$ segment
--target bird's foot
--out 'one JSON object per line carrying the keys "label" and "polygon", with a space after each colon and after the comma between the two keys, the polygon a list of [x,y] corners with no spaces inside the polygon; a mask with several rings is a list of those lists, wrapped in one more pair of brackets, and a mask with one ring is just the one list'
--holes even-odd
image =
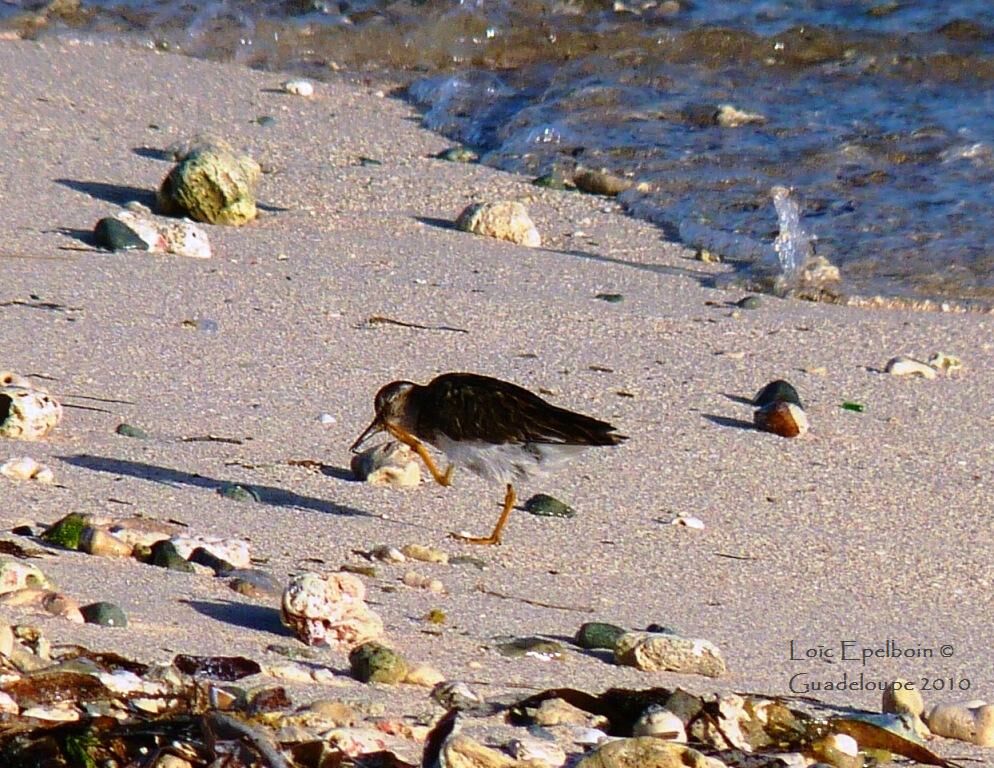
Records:
{"label": "bird's foot", "polygon": [[449,537],[465,543],[488,546],[498,545],[502,544],[500,534],[495,535],[493,534],[485,537],[478,537],[472,536],[462,533],[450,532]]}

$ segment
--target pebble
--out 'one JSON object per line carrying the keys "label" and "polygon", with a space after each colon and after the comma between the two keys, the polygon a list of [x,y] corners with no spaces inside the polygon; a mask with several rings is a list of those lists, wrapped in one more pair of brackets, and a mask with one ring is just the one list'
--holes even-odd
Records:
{"label": "pebble", "polygon": [[45,390],[30,383],[27,379],[9,371],[0,372],[0,437],[32,441],[44,438],[58,425],[62,418],[63,412],[61,404]]}
{"label": "pebble", "polygon": [[369,641],[359,645],[352,650],[349,655],[350,668],[354,677],[362,682],[393,684],[401,682],[407,677],[409,670],[407,662],[402,655],[390,648],[380,643]]}
{"label": "pebble", "polygon": [[162,540],[153,545],[151,549],[151,564],[171,570],[188,573],[196,573],[194,565],[186,560],[177,550],[174,544],[169,540]]}
{"label": "pebble", "polygon": [[15,457],[4,463],[0,468],[0,473],[13,480],[34,480],[41,483],[49,484],[54,481],[54,473],[48,466],[40,463],[30,457]]}
{"label": "pebble", "polygon": [[326,425],[332,425],[337,423],[336,417],[328,413],[323,412],[318,416],[319,423]]}
{"label": "pebble", "polygon": [[806,434],[809,430],[809,425],[806,414],[799,406],[789,402],[776,402],[754,411],[754,423],[758,429],[788,438],[797,437]]}
{"label": "pebble", "polygon": [[448,564],[449,558],[447,553],[435,547],[428,546],[417,544],[407,544],[400,551],[408,558],[418,561],[444,565]]}
{"label": "pebble", "polygon": [[726,672],[726,665],[718,648],[708,640],[688,638],[673,634],[641,632],[629,632],[618,639],[614,650],[616,662],[621,665],[632,666],[644,671],[668,671],[712,677],[718,677]]}
{"label": "pebble", "polygon": [[621,293],[597,293],[594,298],[610,303],[619,303],[623,301],[624,297]]}
{"label": "pebble", "polygon": [[157,203],[162,214],[187,216],[195,221],[222,225],[241,226],[255,219],[257,215],[254,188],[261,172],[259,165],[246,155],[238,156],[220,146],[206,146],[195,150],[186,156],[169,173],[163,181],[157,193]]}
{"label": "pebble", "polygon": [[251,565],[250,544],[246,539],[211,537],[182,534],[173,536],[169,540],[183,559],[190,560],[196,550],[201,549],[236,568],[247,568]]}
{"label": "pebble", "polygon": [[415,571],[408,571],[402,576],[402,581],[406,586],[418,589],[425,589],[435,594],[443,594],[446,592],[444,584],[439,579],[430,577],[419,573]]}
{"label": "pebble", "polygon": [[152,253],[169,254],[191,258],[206,259],[212,257],[212,250],[206,231],[192,221],[156,218],[146,207],[134,205],[133,209],[123,209],[111,216],[100,219],[94,227],[94,238],[98,244],[112,251],[142,250]]}
{"label": "pebble", "polygon": [[313,95],[314,91],[313,83],[308,80],[300,78],[285,81],[282,85],[282,89],[289,94],[304,97],[309,97]]}
{"label": "pebble", "polygon": [[467,683],[463,681],[451,681],[437,684],[433,689],[431,695],[431,699],[446,709],[472,710],[477,709],[485,704],[485,699]]}
{"label": "pebble", "polygon": [[923,715],[925,707],[921,692],[903,679],[896,679],[885,688],[882,695],[882,711],[886,713],[909,713],[919,718]]}
{"label": "pebble", "polygon": [[89,525],[89,517],[79,513],[70,513],[49,526],[41,535],[42,540],[63,548],[73,550],[79,550],[83,532]]}
{"label": "pebble", "polygon": [[120,607],[110,602],[100,601],[83,606],[80,610],[83,618],[86,623],[104,626],[125,628],[128,624],[126,615]]}
{"label": "pebble", "polygon": [[744,297],[737,302],[736,301],[736,306],[742,309],[749,310],[758,310],[762,305],[762,300],[757,296],[752,295]]}
{"label": "pebble", "polygon": [[258,569],[234,569],[225,575],[229,579],[228,586],[236,592],[245,596],[257,599],[277,597],[281,596],[283,587],[279,580],[269,572]]}
{"label": "pebble", "polygon": [[384,629],[380,617],[365,605],[365,586],[359,578],[349,573],[333,573],[325,575],[308,572],[293,577],[283,593],[281,603],[281,619],[307,646],[322,643],[337,646],[349,647],[381,635]]}
{"label": "pebble", "polygon": [[33,565],[13,560],[1,559],[0,564],[0,595],[29,588],[36,589],[50,589],[52,584],[41,570]]}
{"label": "pebble", "polygon": [[353,456],[350,463],[350,468],[357,479],[374,486],[382,487],[386,486],[402,488],[411,488],[419,486],[421,481],[420,467],[411,448],[405,444],[395,441],[388,441],[365,450]]}
{"label": "pebble", "polygon": [[617,641],[627,630],[619,626],[602,622],[585,622],[579,629],[576,636],[576,642],[579,647],[586,649],[606,649],[613,650]]}
{"label": "pebble", "polygon": [[898,356],[889,360],[885,367],[885,372],[897,376],[919,376],[926,379],[935,379],[938,375],[936,369],[926,363],[907,356]]}
{"label": "pebble", "polygon": [[349,727],[355,725],[361,718],[352,706],[345,702],[335,699],[325,699],[312,702],[307,708],[334,727]]}
{"label": "pebble", "polygon": [[139,427],[126,423],[120,423],[115,429],[115,433],[123,436],[141,439],[148,439],[148,433]]}
{"label": "pebble", "polygon": [[562,518],[571,518],[575,516],[576,512],[572,507],[550,495],[542,493],[534,495],[525,502],[524,507],[525,511],[536,516]]}
{"label": "pebble", "polygon": [[634,186],[635,182],[631,179],[610,172],[604,169],[600,170],[578,167],[572,175],[572,180],[577,189],[588,194],[596,194],[608,196],[616,196]]}
{"label": "pebble", "polygon": [[747,112],[729,104],[720,105],[715,119],[718,125],[724,127],[739,127],[752,124],[764,124],[767,120],[762,114]]}
{"label": "pebble", "polygon": [[701,519],[691,515],[679,514],[670,521],[671,525],[687,527],[692,529],[701,530],[705,529],[705,524]]}
{"label": "pebble", "polygon": [[937,704],[929,710],[924,719],[926,724],[933,734],[963,741],[986,747],[994,746],[994,705],[978,702],[969,702],[964,704],[946,703]]}
{"label": "pebble", "polygon": [[78,549],[91,555],[107,557],[130,557],[133,552],[133,546],[103,529],[88,524],[83,530],[80,536]]}
{"label": "pebble", "polygon": [[466,163],[478,162],[479,158],[478,154],[468,148],[457,146],[448,148],[438,153],[435,158],[451,162]]}
{"label": "pebble", "polygon": [[478,203],[469,206],[461,212],[455,223],[457,229],[479,235],[508,241],[528,247],[539,247],[541,243],[541,236],[529,216],[525,205],[516,201],[500,201],[491,203]]}
{"label": "pebble", "polygon": [[550,766],[550,768],[558,768],[566,763],[567,756],[564,750],[555,742],[526,737],[512,740],[507,744],[506,749],[517,761],[535,761],[542,766]]}
{"label": "pebble", "polygon": [[443,743],[438,763],[446,768],[538,768],[538,766],[511,759],[502,753],[481,744],[470,737],[460,734],[453,734]]}

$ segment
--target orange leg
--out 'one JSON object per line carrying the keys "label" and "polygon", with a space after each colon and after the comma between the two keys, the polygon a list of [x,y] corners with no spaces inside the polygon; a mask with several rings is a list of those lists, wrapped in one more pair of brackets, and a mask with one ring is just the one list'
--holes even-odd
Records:
{"label": "orange leg", "polygon": [[454,465],[450,464],[443,474],[423,444],[405,430],[395,425],[387,424],[385,428],[388,433],[401,442],[407,445],[415,451],[422,460],[436,482],[441,485],[447,487],[451,485]]}
{"label": "orange leg", "polygon": [[485,537],[471,537],[458,534],[452,534],[453,537],[464,542],[483,545],[493,545],[500,544],[502,532],[508,521],[511,512],[516,501],[516,495],[512,484],[508,483],[501,514],[491,534]]}

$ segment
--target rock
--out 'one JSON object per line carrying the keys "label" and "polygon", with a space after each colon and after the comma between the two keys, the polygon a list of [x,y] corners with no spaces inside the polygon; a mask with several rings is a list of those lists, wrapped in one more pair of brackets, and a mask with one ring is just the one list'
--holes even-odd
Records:
{"label": "rock", "polygon": [[493,749],[480,744],[470,737],[458,734],[453,734],[443,744],[439,758],[440,768],[538,768],[535,765],[515,760]]}
{"label": "rock", "polygon": [[35,566],[17,561],[2,559],[0,563],[0,595],[29,588],[36,589],[50,589],[52,584],[41,570]]}
{"label": "rock", "polygon": [[516,201],[501,201],[492,203],[478,203],[469,206],[461,212],[455,223],[456,229],[480,235],[508,241],[528,247],[540,247],[541,237],[529,216],[525,205]]}
{"label": "rock", "polygon": [[515,739],[508,743],[506,749],[516,760],[536,763],[540,766],[548,766],[552,768],[557,768],[566,764],[567,754],[556,742],[527,737]]}
{"label": "rock", "polygon": [[353,456],[349,466],[356,478],[371,485],[405,488],[417,487],[421,481],[420,467],[411,448],[405,444],[395,441],[391,441],[372,447]]}
{"label": "rock", "polygon": [[126,423],[120,423],[115,429],[115,433],[124,436],[139,439],[148,439],[148,433],[139,427]]}
{"label": "rock", "polygon": [[349,647],[380,636],[383,630],[382,620],[364,604],[365,587],[358,577],[348,573],[335,573],[324,575],[313,573],[303,573],[292,578],[282,595],[281,614],[282,621],[308,646],[323,642],[335,646]]}
{"label": "rock", "polygon": [[924,702],[920,691],[902,679],[896,679],[884,689],[882,696],[882,712],[899,714],[907,712],[920,719],[924,712]]}
{"label": "rock", "polygon": [[126,615],[120,607],[113,603],[100,601],[81,607],[81,613],[85,622],[102,626],[126,628],[128,623]]}
{"label": "rock", "polygon": [[726,673],[726,666],[719,649],[708,640],[687,638],[673,634],[641,632],[629,632],[618,639],[615,648],[615,661],[620,664],[635,667],[644,671],[667,671],[716,677]]}
{"label": "rock", "polygon": [[446,709],[471,710],[478,709],[485,704],[485,699],[467,683],[463,681],[440,682],[432,690],[431,699]]}
{"label": "rock", "polygon": [[54,474],[48,466],[40,463],[30,457],[17,457],[9,460],[0,467],[0,474],[14,480],[33,480],[50,485],[54,480]]}
{"label": "rock", "polygon": [[194,573],[196,570],[193,564],[187,561],[176,549],[174,544],[169,540],[162,540],[153,545],[151,549],[151,564],[171,570],[188,573]]}
{"label": "rock", "polygon": [[581,167],[576,169],[573,174],[572,179],[577,189],[583,192],[608,196],[616,196],[634,186],[634,181],[610,172],[604,169],[596,170]]}
{"label": "rock", "polygon": [[579,629],[576,636],[577,645],[585,649],[604,649],[613,650],[617,640],[628,631],[619,626],[601,622],[585,622]]}
{"label": "rock", "polygon": [[226,577],[230,579],[227,585],[234,591],[247,597],[258,599],[278,597],[282,594],[283,586],[277,578],[268,572],[258,569],[236,569],[227,573]]}
{"label": "rock", "polygon": [[963,741],[986,747],[994,746],[994,705],[978,702],[970,702],[966,704],[945,703],[936,705],[929,710],[924,719],[926,724],[933,734]]}
{"label": "rock", "polygon": [[114,557],[130,557],[133,552],[133,546],[103,529],[90,525],[86,525],[80,535],[78,548],[82,551],[95,556]]}
{"label": "rock", "polygon": [[166,157],[178,163],[184,160],[189,156],[199,151],[213,149],[220,149],[235,155],[236,151],[230,143],[221,137],[207,132],[195,134],[191,137],[175,141],[163,150]]}
{"label": "rock", "polygon": [[573,518],[576,514],[574,509],[568,505],[552,496],[547,494],[540,493],[534,495],[525,502],[524,509],[531,514],[538,516],[564,518]]}
{"label": "rock", "polygon": [[198,536],[181,534],[170,537],[170,541],[182,558],[189,560],[196,549],[202,549],[219,559],[237,568],[247,568],[251,565],[250,544],[247,540],[242,539]]}
{"label": "rock", "polygon": [[666,708],[658,706],[650,706],[633,725],[632,736],[651,736],[667,741],[686,743],[687,737],[685,726],[681,718]]}
{"label": "rock", "polygon": [[799,395],[795,387],[785,380],[774,380],[763,387],[754,397],[752,403],[756,408],[762,408],[779,402],[792,403],[796,405],[800,408],[803,408]]}
{"label": "rock", "polygon": [[435,547],[428,546],[417,544],[407,544],[400,550],[407,558],[423,562],[445,565],[450,561],[447,553]]}
{"label": "rock", "polygon": [[773,433],[783,437],[791,438],[806,434],[809,430],[809,425],[805,412],[798,406],[793,403],[785,402],[776,402],[754,411],[754,424],[759,430]]}
{"label": "rock", "polygon": [[73,550],[79,550],[84,530],[89,526],[89,517],[79,513],[70,513],[49,526],[41,535],[42,540],[63,548]]}
{"label": "rock", "polygon": [[396,651],[378,642],[368,641],[354,648],[349,655],[350,668],[354,677],[362,682],[393,684],[401,682],[407,677],[409,669],[406,660]]}
{"label": "rock", "polygon": [[32,385],[27,379],[11,372],[0,372],[0,437],[32,441],[44,438],[58,425],[62,417],[62,406],[45,389]]}
{"label": "rock", "polygon": [[644,736],[611,741],[600,746],[577,763],[577,768],[724,768],[724,764],[719,760],[707,757],[701,753],[687,746],[673,742],[669,742],[653,737]]}
{"label": "rock", "polygon": [[203,228],[186,219],[179,221],[158,218],[142,206],[138,209],[123,209],[111,216],[99,220],[93,230],[96,243],[112,251],[138,250],[161,254],[171,254],[184,257],[204,259],[210,258],[212,254],[209,238]]}
{"label": "rock", "polygon": [[609,727],[610,723],[607,717],[590,713],[573,705],[561,698],[551,698],[542,701],[533,714],[532,719],[535,725],[547,727],[559,725],[576,725],[588,728],[600,729]]}
{"label": "rock", "polygon": [[237,156],[223,147],[207,146],[195,150],[188,154],[166,176],[157,193],[157,201],[161,214],[187,216],[195,221],[216,224],[239,226],[252,221],[257,215],[254,191],[260,172],[259,165],[247,156]]}
{"label": "rock", "polygon": [[283,91],[289,94],[304,97],[309,97],[313,95],[314,91],[313,83],[308,80],[301,78],[296,78],[283,82],[282,87]]}
{"label": "rock", "polygon": [[410,684],[433,689],[438,685],[445,682],[445,677],[442,672],[428,665],[420,664],[409,668],[403,682]]}
{"label": "rock", "polygon": [[715,119],[718,124],[723,127],[739,127],[752,124],[760,125],[765,123],[766,119],[762,114],[743,111],[732,105],[728,104],[723,104],[718,106],[718,111]]}
{"label": "rock", "polygon": [[885,367],[885,372],[897,376],[919,376],[926,379],[935,379],[938,374],[935,368],[923,362],[907,356],[896,356],[888,361]]}
{"label": "rock", "polygon": [[466,163],[478,162],[479,158],[478,154],[468,148],[459,146],[445,149],[434,156],[439,159],[451,162]]}

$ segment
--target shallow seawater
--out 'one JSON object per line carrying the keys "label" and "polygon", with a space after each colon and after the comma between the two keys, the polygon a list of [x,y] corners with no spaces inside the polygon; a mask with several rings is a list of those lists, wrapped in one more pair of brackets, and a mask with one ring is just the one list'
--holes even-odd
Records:
{"label": "shallow seawater", "polygon": [[994,302],[994,216],[990,216],[994,174],[994,4],[986,0],[952,0],[942,3],[775,0],[496,0],[459,3],[439,0],[268,0],[197,3],[186,0],[55,0],[47,5],[8,1],[0,5],[0,25],[27,36],[74,35],[134,42],[257,67],[289,69],[317,77],[332,70],[401,72],[411,83],[408,95],[424,109],[426,125],[478,150],[486,163],[530,175],[582,167],[607,168],[650,185],[621,194],[628,212],[659,224],[663,236],[739,259],[767,254],[779,229],[770,189],[783,184],[801,205],[803,228],[815,237],[815,251],[840,267],[846,293]]}

